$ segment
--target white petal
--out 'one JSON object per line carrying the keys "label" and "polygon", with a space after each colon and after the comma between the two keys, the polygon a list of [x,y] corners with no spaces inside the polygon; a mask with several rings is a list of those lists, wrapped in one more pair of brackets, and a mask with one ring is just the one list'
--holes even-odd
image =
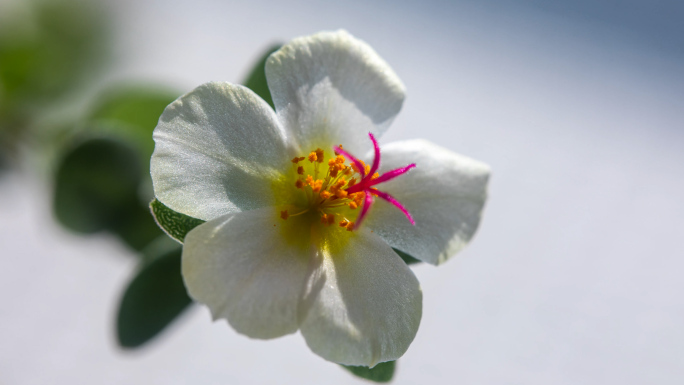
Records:
{"label": "white petal", "polygon": [[176,100],[165,109],[154,132],[155,148],[151,161],[151,173],[156,197],[172,209],[191,216],[205,220],[213,219],[223,214],[273,205],[273,196],[271,182],[280,175],[280,169],[287,165],[289,154],[282,130],[273,111],[268,104],[246,87],[223,82],[206,83]]}
{"label": "white petal", "polygon": [[191,231],[186,237],[182,257],[182,274],[190,296],[197,301],[207,305],[211,311],[214,319],[225,318],[237,332],[255,338],[273,338],[295,332],[298,328],[297,310],[299,299],[305,286],[308,268],[309,254],[286,242],[280,228],[276,210],[272,208],[266,208],[227,215],[201,225]]}
{"label": "white petal", "polygon": [[410,163],[416,163],[416,168],[388,182],[375,186],[380,190],[391,194],[408,209],[417,224],[413,227],[399,209],[377,198],[366,220],[366,226],[372,229],[392,246],[405,252],[420,260],[433,264],[440,264],[463,248],[473,236],[478,226],[487,194],[487,187],[490,171],[489,167],[482,163],[454,153],[424,140],[412,140],[401,142],[391,143],[382,148],[382,157],[381,172],[405,166]]}
{"label": "white petal", "polygon": [[345,31],[320,33],[295,39],[270,56],[266,64],[267,80],[280,121],[299,143],[302,151],[310,151],[312,147],[342,144],[352,152],[363,153],[369,148],[368,131],[381,136],[401,108],[404,99],[405,89],[402,83],[385,61],[367,44],[355,38]]}
{"label": "white petal", "polygon": [[330,361],[348,365],[373,366],[377,363],[396,359],[403,355],[414,338],[420,322],[422,311],[422,294],[417,279],[406,265],[382,239],[362,229],[338,252],[321,251],[318,256],[318,264],[309,280],[306,294],[301,303],[301,332],[310,348],[317,354]]}

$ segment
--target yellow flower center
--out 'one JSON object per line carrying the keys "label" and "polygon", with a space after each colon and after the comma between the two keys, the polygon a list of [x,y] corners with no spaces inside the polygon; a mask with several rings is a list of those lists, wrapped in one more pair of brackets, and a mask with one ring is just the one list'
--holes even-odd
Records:
{"label": "yellow flower center", "polygon": [[[348,193],[347,189],[355,184],[362,176],[354,164],[346,165],[347,161],[343,155],[333,154],[326,159],[324,150],[317,148],[306,156],[294,157],[291,161],[294,180],[290,188],[299,190],[294,203],[280,209],[280,218],[286,222],[292,218],[302,216],[319,223],[323,226],[339,226],[351,232],[354,227],[354,221],[358,214],[358,209],[363,203],[365,196],[365,192]],[[370,170],[370,166],[364,165],[366,173]]]}

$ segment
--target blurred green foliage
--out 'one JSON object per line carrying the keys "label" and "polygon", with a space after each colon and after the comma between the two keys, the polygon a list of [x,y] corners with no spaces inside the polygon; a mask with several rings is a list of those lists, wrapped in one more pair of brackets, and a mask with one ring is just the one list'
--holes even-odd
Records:
{"label": "blurred green foliage", "polygon": [[112,223],[119,220],[122,210],[131,205],[135,206],[137,201],[137,189],[142,177],[139,156],[131,147],[121,142],[108,139],[92,139],[79,144],[68,153],[57,169],[56,177],[54,207],[56,216],[63,225],[73,230],[84,233],[93,233],[110,227]]}
{"label": "blurred green foliage", "polygon": [[117,317],[117,335],[120,346],[127,348],[135,348],[141,346],[159,333],[187,308],[191,304],[191,300],[188,296],[180,273],[181,267],[181,249],[178,245],[174,250],[165,253],[143,265],[128,285],[121,300]]}
{"label": "blurred green foliage", "polygon": [[63,106],[66,99],[78,91],[90,77],[97,73],[108,57],[108,25],[105,13],[96,2],[81,0],[8,0],[0,8],[0,156],[4,155],[5,159],[16,157],[17,148],[24,142],[34,140],[36,136],[44,136],[49,129],[36,123],[49,111]]}
{"label": "blurred green foliage", "polygon": [[357,376],[374,382],[383,383],[390,382],[394,375],[396,365],[396,361],[391,361],[387,362],[381,363],[372,368],[361,366],[352,366],[340,365],[352,373]]}
{"label": "blurred green foliage", "polygon": [[82,142],[67,152],[63,159],[57,164],[55,180],[54,210],[56,217],[61,224],[74,231],[87,234],[102,231],[110,231],[135,250],[141,250],[162,233],[150,215],[147,203],[153,195],[149,178],[149,158],[153,150],[152,132],[163,109],[177,97],[177,93],[152,88],[148,91],[140,87],[124,88],[109,90],[95,107],[85,123],[90,129],[79,134]]}
{"label": "blurred green foliage", "polygon": [[153,86],[144,87],[140,85],[126,87],[121,87],[105,92],[101,99],[88,120],[98,126],[98,130],[118,136],[136,146],[140,152],[140,156],[148,164],[154,148],[154,142],[152,138],[152,133],[158,122],[160,116],[166,107],[178,97],[179,93]]}
{"label": "blurred green foliage", "polygon": [[97,62],[102,60],[103,42],[106,37],[106,23],[101,10],[90,2],[75,0],[64,0],[38,1],[26,0],[23,5],[25,11],[18,17],[2,17],[3,24],[0,28],[0,79],[2,100],[13,102],[26,102],[33,103],[56,97],[79,84],[83,77]]}

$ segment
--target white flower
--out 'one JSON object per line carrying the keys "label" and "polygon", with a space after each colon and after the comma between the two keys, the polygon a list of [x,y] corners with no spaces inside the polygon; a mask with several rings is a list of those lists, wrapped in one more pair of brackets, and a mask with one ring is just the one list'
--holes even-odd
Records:
{"label": "white flower", "polygon": [[[377,179],[379,151],[374,138],[385,131],[402,106],[405,87],[386,63],[365,43],[340,30],[295,39],[270,56],[266,65],[266,74],[276,111],[249,89],[222,81],[204,84],[167,106],[154,132],[155,150],[150,164],[156,197],[171,209],[207,221],[187,234],[183,251],[182,274],[191,297],[209,307],[214,319],[225,318],[235,330],[252,338],[273,338],[300,331],[311,349],[324,358],[341,364],[370,366],[402,356],[414,338],[421,319],[422,296],[418,281],[392,246],[430,264],[439,264],[461,249],[474,235],[486,197],[489,167],[420,139],[384,145],[380,170],[393,170]],[[367,166],[351,158],[367,153],[377,162]]]}

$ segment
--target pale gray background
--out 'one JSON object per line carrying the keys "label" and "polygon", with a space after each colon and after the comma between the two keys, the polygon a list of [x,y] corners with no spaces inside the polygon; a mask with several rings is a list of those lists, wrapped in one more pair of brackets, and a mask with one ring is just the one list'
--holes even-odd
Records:
{"label": "pale gray background", "polygon": [[[684,380],[684,252],[684,12],[677,1],[578,1],[395,2],[259,1],[124,1],[108,4],[115,21],[116,63],[103,83],[125,80],[159,81],[185,92],[208,80],[241,81],[254,57],[270,43],[325,29],[345,28],[372,45],[407,84],[408,98],[392,129],[382,141],[422,137],[490,164],[494,172],[482,226],[471,246],[442,267],[418,266],[415,270],[424,290],[424,311],[421,327],[411,348],[399,363],[395,384],[681,384]],[[132,353],[119,351],[114,341],[114,315],[121,290],[135,267],[135,259],[116,241],[105,236],[84,238],[66,232],[50,220],[49,195],[35,178],[13,175],[0,181],[0,294],[0,384],[352,384],[360,381],[312,354],[299,334],[263,343],[239,335],[223,322],[211,323],[208,310],[196,306],[151,346]]]}

